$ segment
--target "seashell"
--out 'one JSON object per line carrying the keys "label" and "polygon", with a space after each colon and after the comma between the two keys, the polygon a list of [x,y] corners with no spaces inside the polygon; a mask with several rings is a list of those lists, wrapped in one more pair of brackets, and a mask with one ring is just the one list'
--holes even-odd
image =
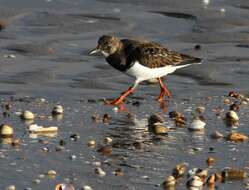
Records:
{"label": "seashell", "polygon": [[203,186],[203,182],[199,176],[193,176],[192,179],[191,177],[187,183],[188,186],[195,187],[199,187]]}
{"label": "seashell", "polygon": [[13,127],[7,124],[2,124],[0,127],[0,134],[2,138],[9,138],[13,137],[14,131],[14,129],[12,128]]}
{"label": "seashell", "polygon": [[57,174],[55,170],[50,170],[47,172],[47,176],[50,178],[54,178],[56,175]]}
{"label": "seashell", "polygon": [[237,132],[231,132],[226,138],[226,140],[236,142],[243,142],[248,140],[248,137],[245,135],[241,133]]}
{"label": "seashell", "polygon": [[36,117],[35,116],[31,111],[26,110],[21,114],[21,118],[25,120],[32,120]]}
{"label": "seashell", "polygon": [[225,136],[221,133],[217,131],[216,131],[211,134],[211,138],[215,139],[219,139],[224,137]]}
{"label": "seashell", "polygon": [[84,185],[81,189],[82,190],[92,190],[92,187],[88,185]]}
{"label": "seashell", "polygon": [[96,141],[94,140],[89,140],[87,144],[88,146],[89,147],[94,148],[96,145]]}
{"label": "seashell", "polygon": [[124,174],[122,170],[122,169],[119,168],[115,170],[114,173],[115,176],[123,176]]}
{"label": "seashell", "polygon": [[6,187],[6,190],[16,190],[16,189],[15,185],[10,185]]}
{"label": "seashell", "polygon": [[205,122],[199,119],[194,119],[190,125],[188,129],[194,131],[200,131],[204,130],[204,128],[206,124]]}
{"label": "seashell", "polygon": [[201,106],[199,106],[195,109],[196,111],[196,112],[200,114],[204,112],[205,111],[205,107]]}
{"label": "seashell", "polygon": [[111,144],[113,140],[111,139],[113,138],[107,137],[104,138],[104,143],[107,144]]}
{"label": "seashell", "polygon": [[97,169],[96,167],[94,171],[96,172],[94,173],[101,177],[105,176],[106,174],[106,172],[102,169],[100,167],[97,167]]}
{"label": "seashell", "polygon": [[186,163],[182,163],[177,165],[176,166],[173,170],[173,176],[176,178],[182,177],[184,174],[186,170]]}
{"label": "seashell", "polygon": [[62,184],[57,184],[55,188],[55,190],[75,190],[74,186],[70,184],[60,183]]}
{"label": "seashell", "polygon": [[64,112],[64,108],[60,105],[56,105],[52,110],[52,114],[55,115],[63,114]]}
{"label": "seashell", "polygon": [[106,156],[110,156],[112,153],[112,147],[108,146],[104,146],[100,148],[96,151],[99,152],[104,155]]}
{"label": "seashell", "polygon": [[153,114],[155,115],[151,115],[148,119],[148,125],[151,126],[152,126],[156,123],[164,123],[164,121],[163,117],[158,114]]}
{"label": "seashell", "polygon": [[168,187],[175,186],[176,182],[176,180],[174,176],[168,176],[164,182],[163,181],[163,186],[166,190]]}
{"label": "seashell", "polygon": [[226,180],[242,180],[246,178],[247,176],[247,172],[243,170],[239,169],[224,169],[221,174],[223,179]]}
{"label": "seashell", "polygon": [[215,162],[215,158],[211,157],[208,157],[208,159],[206,161],[208,165],[209,166],[213,165]]}
{"label": "seashell", "polygon": [[106,114],[103,115],[103,117],[102,121],[105,123],[109,123],[111,119],[110,115],[106,113]]}

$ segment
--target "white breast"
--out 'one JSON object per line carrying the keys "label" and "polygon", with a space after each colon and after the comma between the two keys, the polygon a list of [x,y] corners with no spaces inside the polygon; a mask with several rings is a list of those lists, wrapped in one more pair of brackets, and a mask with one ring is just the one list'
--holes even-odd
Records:
{"label": "white breast", "polygon": [[140,81],[148,80],[149,79],[156,78],[164,76],[173,72],[177,69],[182,68],[187,66],[189,65],[173,66],[168,66],[157,68],[151,68],[144,66],[140,64],[138,63],[140,62],[135,62],[133,66],[129,69],[126,72],[126,74],[139,80]]}

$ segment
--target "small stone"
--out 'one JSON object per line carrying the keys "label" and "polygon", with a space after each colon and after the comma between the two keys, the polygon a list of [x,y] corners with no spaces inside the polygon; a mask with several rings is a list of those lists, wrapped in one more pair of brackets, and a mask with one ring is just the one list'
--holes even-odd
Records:
{"label": "small stone", "polygon": [[11,145],[15,147],[17,147],[21,145],[22,143],[23,142],[19,139],[13,139]]}
{"label": "small stone", "polygon": [[47,176],[50,178],[54,178],[56,175],[57,174],[55,170],[50,170],[47,172]]}
{"label": "small stone", "polygon": [[69,159],[70,157],[70,160],[76,160],[77,156],[75,155],[70,155]]}
{"label": "small stone", "polygon": [[196,108],[196,112],[200,114],[204,112],[205,111],[205,107],[201,106],[199,106]]}
{"label": "small stone", "polygon": [[70,184],[62,183],[57,185],[56,184],[55,190],[75,190],[74,186]]}
{"label": "small stone", "polygon": [[123,176],[124,174],[121,168],[119,168],[115,170],[114,173],[115,176]]}
{"label": "small stone", "polygon": [[168,134],[166,133],[170,130],[163,125],[164,124],[158,123],[157,124],[155,123],[153,127],[151,128],[153,128],[153,132],[157,135],[163,135]]}
{"label": "small stone", "polygon": [[6,190],[16,190],[16,189],[15,185],[10,185],[6,187]]}
{"label": "small stone", "polygon": [[81,189],[82,190],[92,190],[92,187],[88,185],[84,185]]}
{"label": "small stone", "polygon": [[224,137],[225,136],[221,133],[217,131],[216,131],[211,134],[211,138],[215,139],[219,139]]}
{"label": "small stone", "polygon": [[209,166],[214,165],[215,161],[215,158],[213,157],[208,157],[206,161],[208,165]]}
{"label": "small stone", "polygon": [[151,126],[152,126],[156,123],[164,123],[164,121],[163,117],[158,114],[153,114],[155,115],[151,115],[148,119],[148,125]]}
{"label": "small stone", "polygon": [[21,114],[21,118],[25,120],[33,120],[35,117],[35,115],[30,111],[27,110],[25,111]]}
{"label": "small stone", "polygon": [[204,128],[206,124],[205,122],[199,119],[194,119],[190,125],[188,129],[194,131],[200,131],[204,130]]}
{"label": "small stone", "polygon": [[106,174],[106,172],[102,169],[100,167],[97,167],[97,169],[96,167],[94,171],[96,172],[94,173],[101,177],[105,176]]}
{"label": "small stone", "polygon": [[248,140],[248,136],[245,135],[241,133],[237,132],[231,132],[226,138],[226,140],[236,142],[244,142]]}
{"label": "small stone", "polygon": [[247,172],[243,170],[239,169],[235,169],[229,168],[230,169],[225,169],[221,172],[223,173],[221,174],[223,179],[228,180],[242,180],[246,178],[247,176]]}
{"label": "small stone", "polygon": [[165,189],[169,189],[167,188],[172,187],[176,185],[176,180],[174,176],[168,176],[164,182],[163,181],[163,186]]}
{"label": "small stone", "polygon": [[101,162],[99,162],[95,161],[97,162],[92,162],[93,167],[94,166],[99,167],[102,165]]}
{"label": "small stone", "polygon": [[87,144],[88,146],[89,147],[94,148],[96,145],[96,141],[94,140],[89,140]]}
{"label": "small stone", "polygon": [[228,95],[228,96],[238,99],[240,98],[240,94],[238,92],[234,91],[230,91]]}
{"label": "small stone", "polygon": [[104,146],[100,148],[96,151],[106,156],[110,156],[112,153],[112,147],[108,146]]}
{"label": "small stone", "polygon": [[173,170],[173,176],[176,178],[182,177],[184,174],[186,170],[186,163],[182,163],[177,165],[176,166]]}
{"label": "small stone", "polygon": [[72,141],[76,141],[80,139],[80,135],[78,134],[72,134],[71,136],[70,134],[70,138]]}
{"label": "small stone", "polygon": [[9,138],[13,137],[14,131],[14,129],[12,128],[13,127],[7,124],[2,124],[0,127],[0,134],[2,138]]}
{"label": "small stone", "polygon": [[39,179],[34,179],[33,182],[34,184],[38,184],[42,181]]}
{"label": "small stone", "polygon": [[111,144],[113,140],[113,139],[109,137],[105,137],[104,139],[104,143],[107,144]]}
{"label": "small stone", "polygon": [[225,98],[223,101],[224,104],[230,104],[231,102],[232,101],[228,98]]}
{"label": "small stone", "polygon": [[56,105],[52,110],[52,114],[55,115],[63,114],[64,113],[64,109],[63,106],[59,105]]}
{"label": "small stone", "polygon": [[103,115],[103,117],[102,121],[105,123],[109,123],[111,119],[110,115],[106,113],[106,114]]}

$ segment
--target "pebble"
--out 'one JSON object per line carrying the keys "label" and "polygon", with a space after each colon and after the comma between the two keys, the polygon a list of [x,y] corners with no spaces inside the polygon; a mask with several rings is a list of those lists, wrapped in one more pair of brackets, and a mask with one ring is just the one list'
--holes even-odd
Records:
{"label": "pebble", "polygon": [[214,165],[215,161],[216,161],[214,157],[208,157],[206,161],[208,166]]}
{"label": "pebble", "polygon": [[27,120],[32,120],[36,117],[35,116],[31,111],[26,110],[21,114],[21,118]]}
{"label": "pebble", "polygon": [[155,123],[153,127],[151,128],[153,128],[153,132],[157,135],[161,135],[168,134],[166,133],[170,130],[169,129],[165,127],[162,123]]}
{"label": "pebble", "polygon": [[94,140],[89,140],[87,144],[88,146],[89,147],[94,148],[96,145],[96,141]]}
{"label": "pebble", "polygon": [[156,124],[160,123],[164,123],[164,121],[163,117],[158,114],[153,114],[155,115],[151,115],[148,119],[148,125],[150,126],[154,126]]}
{"label": "pebble", "polygon": [[52,110],[52,114],[55,115],[63,114],[64,113],[64,109],[63,106],[59,105],[56,105]]}
{"label": "pebble", "polygon": [[101,177],[105,176],[106,174],[106,172],[102,169],[100,167],[97,167],[97,169],[96,167],[94,171],[96,172],[94,173]]}
{"label": "pebble", "polygon": [[163,183],[163,187],[166,189],[169,187],[175,186],[176,184],[176,180],[174,176],[168,176],[164,182]]}
{"label": "pebble", "polygon": [[97,162],[92,162],[93,167],[94,166],[99,167],[101,166],[101,162],[95,161]]}
{"label": "pebble", "polygon": [[47,173],[48,177],[52,177],[52,178],[56,176],[56,174],[57,174],[55,170],[49,170]]}
{"label": "pebble", "polygon": [[114,173],[115,176],[123,176],[124,174],[121,168],[119,168],[115,170]]}
{"label": "pebble", "polygon": [[204,128],[206,124],[205,122],[199,119],[194,119],[190,125],[188,129],[194,131],[200,131],[204,130]]}
{"label": "pebble", "polygon": [[100,148],[96,151],[106,156],[110,156],[112,153],[112,147],[108,146],[104,146]]}
{"label": "pebble", "polygon": [[217,131],[215,131],[211,134],[211,138],[215,139],[219,139],[224,137],[225,136],[221,133]]}
{"label": "pebble", "polygon": [[81,189],[82,190],[92,190],[92,187],[88,185],[84,185]]}
{"label": "pebble", "polygon": [[10,185],[6,187],[6,190],[16,190],[16,189],[15,185]]}
{"label": "pebble", "polygon": [[176,178],[182,177],[184,174],[186,170],[186,163],[182,163],[177,165],[176,166],[173,170],[173,176]]}
{"label": "pebble", "polygon": [[0,127],[0,134],[2,138],[9,138],[13,137],[14,131],[14,129],[12,128],[13,127],[7,124],[2,124]]}
{"label": "pebble", "polygon": [[239,118],[236,112],[232,110],[230,110],[230,111],[226,113],[225,121],[227,126],[233,127],[237,127],[239,125],[238,120],[239,122]]}
{"label": "pebble", "polygon": [[56,185],[55,190],[75,190],[74,186],[70,184],[61,183],[61,184]]}
{"label": "pebble", "polygon": [[39,179],[34,179],[33,182],[35,184],[40,184],[41,180]]}
{"label": "pebble", "polygon": [[113,141],[113,139],[109,137],[105,137],[104,139],[104,143],[107,144],[111,144]]}
{"label": "pebble", "polygon": [[80,135],[78,134],[74,134],[70,135],[70,140],[75,141],[79,140],[80,139]]}
{"label": "pebble", "polygon": [[205,107],[201,106],[199,106],[196,108],[196,112],[200,114],[204,112],[205,111]]}
{"label": "pebble", "polygon": [[237,132],[231,132],[231,133],[227,135],[226,140],[236,142],[244,142],[248,140],[248,136],[245,135],[241,133]]}
{"label": "pebble", "polygon": [[110,115],[106,113],[106,114],[103,115],[102,121],[105,123],[109,123],[111,119]]}

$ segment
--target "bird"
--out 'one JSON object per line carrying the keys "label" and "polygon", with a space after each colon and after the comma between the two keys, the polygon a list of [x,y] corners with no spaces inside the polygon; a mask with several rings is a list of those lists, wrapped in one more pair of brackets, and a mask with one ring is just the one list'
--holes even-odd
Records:
{"label": "bird", "polygon": [[91,55],[99,53],[103,55],[108,63],[113,67],[118,70],[135,79],[134,84],[125,91],[117,98],[109,102],[110,105],[118,105],[122,104],[126,97],[132,93],[141,82],[151,79],[157,79],[161,90],[159,95],[157,99],[160,102],[164,102],[166,96],[172,98],[171,94],[164,83],[162,77],[174,72],[178,69],[186,67],[195,64],[200,64],[203,60],[200,58],[185,54],[180,53],[163,46],[156,42],[144,40],[128,39],[120,39],[113,35],[102,35],[98,40],[96,48],[92,49],[88,54]]}

